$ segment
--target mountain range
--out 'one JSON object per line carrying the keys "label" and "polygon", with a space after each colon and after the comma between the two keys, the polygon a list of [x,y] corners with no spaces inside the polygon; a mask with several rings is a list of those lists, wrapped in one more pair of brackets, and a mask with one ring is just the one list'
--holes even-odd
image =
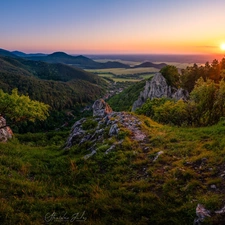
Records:
{"label": "mountain range", "polygon": [[24,58],[35,61],[40,61],[50,63],[60,63],[67,64],[84,69],[96,69],[117,68],[130,68],[130,66],[119,62],[113,61],[108,62],[104,63],[97,62],[89,58],[82,55],[76,56],[69,55],[63,52],[55,52],[51,54],[48,55],[40,53],[34,54],[28,54],[18,51],[9,52],[9,51],[2,49],[0,49],[0,54],[1,56],[5,56],[17,58],[20,57],[20,58]]}
{"label": "mountain range", "polygon": [[165,63],[157,64],[149,62],[145,62],[140,64],[133,67],[129,67],[131,66],[117,61],[109,61],[104,63],[98,62],[95,61],[89,58],[82,55],[76,56],[69,55],[63,52],[55,52],[51,54],[36,53],[32,54],[27,54],[23,52],[17,51],[12,51],[12,52],[2,49],[0,49],[0,56],[5,56],[17,58],[19,57],[35,61],[40,61],[50,63],[61,63],[66,64],[84,69],[100,69],[119,68],[123,68],[125,69],[132,68],[149,67],[153,67],[159,69],[160,69],[166,65]]}

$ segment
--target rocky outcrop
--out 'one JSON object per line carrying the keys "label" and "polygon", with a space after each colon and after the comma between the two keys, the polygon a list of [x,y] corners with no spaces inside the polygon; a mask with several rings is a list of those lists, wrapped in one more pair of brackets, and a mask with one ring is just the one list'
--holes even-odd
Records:
{"label": "rocky outcrop", "polygon": [[152,99],[157,98],[167,97],[168,98],[174,98],[178,100],[180,99],[187,100],[188,96],[188,92],[183,89],[177,89],[167,85],[166,79],[163,77],[161,73],[156,73],[153,78],[149,81],[146,81],[146,84],[143,91],[141,92],[139,97],[138,100],[135,101],[132,107],[132,111],[134,111],[145,103],[148,98]]}
{"label": "rocky outcrop", "polygon": [[213,211],[211,211],[205,208],[202,204],[198,204],[196,208],[196,216],[197,216],[194,220],[194,225],[201,225],[204,221],[206,217],[210,217],[215,216],[219,214],[223,214],[224,216],[225,210],[225,206],[219,210]]}
{"label": "rocky outcrop", "polygon": [[[83,118],[75,123],[71,129],[71,132],[67,141],[65,145],[65,149],[68,149],[75,145],[82,146],[89,144],[85,152],[89,152],[84,157],[85,161],[86,160],[98,153],[98,148],[96,147],[103,143],[107,143],[107,139],[110,139],[114,136],[120,136],[116,143],[109,145],[105,144],[106,149],[105,154],[106,155],[108,154],[116,148],[116,146],[122,143],[123,139],[120,138],[126,133],[122,132],[124,128],[129,131],[132,138],[137,141],[142,141],[146,138],[146,134],[141,130],[140,125],[141,123],[139,119],[135,116],[125,112],[113,112],[110,106],[101,99],[95,102],[93,106],[93,118],[89,119]],[[89,129],[87,125],[92,120],[91,124],[95,124],[95,126]]]}
{"label": "rocky outcrop", "polygon": [[187,91],[182,88],[179,89],[175,92],[172,94],[172,98],[177,99],[175,100],[180,100],[181,99],[185,101],[189,98],[189,94],[188,91]]}
{"label": "rocky outcrop", "polygon": [[103,117],[110,113],[112,113],[112,109],[111,108],[103,99],[98,99],[100,100],[96,100],[93,105],[92,107],[93,111],[93,116],[96,117]]}
{"label": "rocky outcrop", "polygon": [[118,134],[119,129],[117,124],[113,124],[110,129],[109,134],[109,136],[113,136]]}
{"label": "rocky outcrop", "polygon": [[12,130],[6,125],[6,122],[5,117],[4,119],[1,115],[0,117],[0,142],[6,142],[7,140],[12,138],[13,134]]}

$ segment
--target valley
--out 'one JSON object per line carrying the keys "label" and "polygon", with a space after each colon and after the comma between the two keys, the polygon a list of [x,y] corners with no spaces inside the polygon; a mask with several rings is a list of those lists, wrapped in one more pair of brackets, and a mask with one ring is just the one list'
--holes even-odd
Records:
{"label": "valley", "polygon": [[[214,61],[210,64],[182,62],[149,63],[133,61],[128,58],[108,63],[112,59],[100,59],[94,60],[83,56],[75,57],[62,53],[46,55],[26,55],[16,52],[17,56],[7,51],[0,51],[0,89],[9,94],[17,87],[18,93],[30,96],[31,100],[36,100],[49,105],[49,117],[44,121],[27,121],[15,124],[9,115],[6,121],[13,131],[13,138],[9,137],[7,142],[0,143],[0,200],[0,217],[2,225],[29,224],[82,223],[103,225],[112,223],[117,224],[149,224],[188,225],[202,218],[196,215],[196,208],[201,204],[210,212],[210,216],[205,216],[201,224],[224,224],[224,193],[225,163],[224,159],[225,149],[224,135],[225,131],[224,110],[220,110],[224,103],[224,90],[223,73],[225,59]],[[176,93],[181,90],[188,90],[187,100]],[[76,60],[78,66],[70,65]],[[7,106],[7,102],[1,101]]]}

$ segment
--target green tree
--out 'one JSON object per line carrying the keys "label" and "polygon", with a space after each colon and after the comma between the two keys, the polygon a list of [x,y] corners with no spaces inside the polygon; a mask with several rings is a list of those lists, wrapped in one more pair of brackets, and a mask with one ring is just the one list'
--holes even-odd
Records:
{"label": "green tree", "polygon": [[160,70],[160,73],[164,76],[166,80],[168,85],[174,87],[178,88],[180,85],[180,76],[178,70],[175,66],[171,65],[168,65],[164,67]]}
{"label": "green tree", "polygon": [[191,92],[190,96],[191,100],[195,102],[197,104],[197,108],[198,120],[199,125],[207,125],[215,123],[214,118],[214,104],[216,100],[217,96],[217,91],[218,89],[214,81],[210,80],[204,81],[202,77],[196,82],[196,84],[193,91]]}
{"label": "green tree", "polygon": [[210,75],[209,78],[213,80],[217,83],[219,82],[220,78],[220,65],[218,60],[216,59],[214,59],[211,65]]}
{"label": "green tree", "polygon": [[219,121],[219,119],[225,115],[225,81],[223,80],[221,80],[219,84],[217,93],[215,102],[214,103],[213,109],[214,111],[213,110],[214,121]]}
{"label": "green tree", "polygon": [[0,88],[0,114],[8,118],[13,122],[28,121],[32,121],[33,123],[36,119],[40,120],[44,120],[47,118],[49,109],[49,105],[44,104],[44,103],[33,100],[30,99],[29,96],[21,95],[19,95],[17,89],[13,89],[11,94],[10,94],[3,92]]}

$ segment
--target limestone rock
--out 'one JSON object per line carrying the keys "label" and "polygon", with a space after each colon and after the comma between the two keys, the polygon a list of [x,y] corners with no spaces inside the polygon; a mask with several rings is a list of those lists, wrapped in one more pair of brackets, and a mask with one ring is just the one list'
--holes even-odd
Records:
{"label": "limestone rock", "polygon": [[105,155],[109,154],[112,150],[114,150],[116,146],[114,145],[113,145],[105,151]]}
{"label": "limestone rock", "polygon": [[200,204],[198,204],[196,208],[196,214],[197,218],[195,218],[194,223],[194,224],[198,225],[196,224],[201,224],[201,222],[203,222],[206,216],[207,217],[211,217],[210,215],[210,211],[204,208],[204,206]]}
{"label": "limestone rock", "polygon": [[96,117],[104,117],[108,114],[112,113],[112,109],[111,108],[103,99],[98,99],[100,100],[96,100],[93,105],[92,107],[93,111],[93,116]]}
{"label": "limestone rock", "polygon": [[113,124],[110,129],[109,132],[109,136],[117,135],[119,130],[118,125],[117,124]]}
{"label": "limestone rock", "polygon": [[164,153],[163,151],[159,151],[155,157],[153,161],[154,162],[157,160],[160,155]]}
{"label": "limestone rock", "polygon": [[70,148],[72,146],[76,143],[79,143],[81,139],[81,141],[83,141],[82,138],[84,138],[85,131],[82,128],[82,124],[85,120],[83,117],[82,119],[76,122],[71,129],[71,132],[69,138],[67,140],[66,144],[66,148]]}
{"label": "limestone rock", "polygon": [[84,156],[84,159],[87,160],[88,159],[97,153],[95,149],[93,149],[91,153]]}
{"label": "limestone rock", "polygon": [[181,88],[179,89],[174,93],[172,94],[172,98],[177,99],[175,100],[180,100],[181,99],[185,101],[189,98],[189,94],[188,91],[185,90]]}
{"label": "limestone rock", "polygon": [[212,212],[207,209],[202,205],[200,204],[198,204],[196,208],[196,216],[197,216],[194,220],[194,225],[199,225],[203,223],[206,217],[211,217],[216,215],[217,214],[224,214],[225,212],[225,206],[219,210],[214,211],[214,213],[212,210]]}
{"label": "limestone rock", "polygon": [[6,142],[7,140],[12,138],[13,134],[12,130],[6,125],[6,122],[5,117],[4,119],[1,115],[0,117],[0,142]]}
{"label": "limestone rock", "polygon": [[148,98],[152,99],[157,98],[167,97],[168,98],[174,98],[178,100],[180,99],[187,100],[189,95],[188,92],[183,89],[177,89],[167,85],[166,79],[163,77],[161,73],[156,73],[153,78],[149,81],[146,81],[146,84],[143,91],[141,92],[139,97],[134,103],[132,107],[132,111],[134,111],[145,103]]}
{"label": "limestone rock", "polygon": [[215,213],[220,214],[221,214],[225,213],[225,206],[219,210],[215,211]]}
{"label": "limestone rock", "polygon": [[[146,134],[142,131],[140,126],[141,122],[137,117],[129,113],[123,112],[113,112],[109,113],[111,108],[109,106],[103,107],[94,107],[97,105],[104,103],[100,100],[93,108],[96,116],[96,109],[100,109],[100,114],[102,109],[104,113],[104,117],[97,117],[86,119],[84,118],[78,121],[72,126],[70,134],[65,145],[65,149],[69,150],[68,149],[75,145],[80,146],[83,148],[85,143],[88,142],[87,146],[91,146],[88,150],[89,154],[85,155],[83,159],[87,159],[98,153],[98,149],[95,147],[96,143],[100,144],[107,143],[107,139],[112,139],[111,136],[118,136],[119,130],[124,128],[130,131],[126,134],[123,135],[128,135],[134,140],[141,142],[146,138]],[[96,121],[98,125],[93,127],[89,129],[85,129],[84,125],[88,120]],[[116,146],[122,143],[123,140],[120,140],[121,142],[116,142],[111,145],[111,147],[106,150],[105,155],[112,151]],[[120,138],[123,139],[122,135]]]}

